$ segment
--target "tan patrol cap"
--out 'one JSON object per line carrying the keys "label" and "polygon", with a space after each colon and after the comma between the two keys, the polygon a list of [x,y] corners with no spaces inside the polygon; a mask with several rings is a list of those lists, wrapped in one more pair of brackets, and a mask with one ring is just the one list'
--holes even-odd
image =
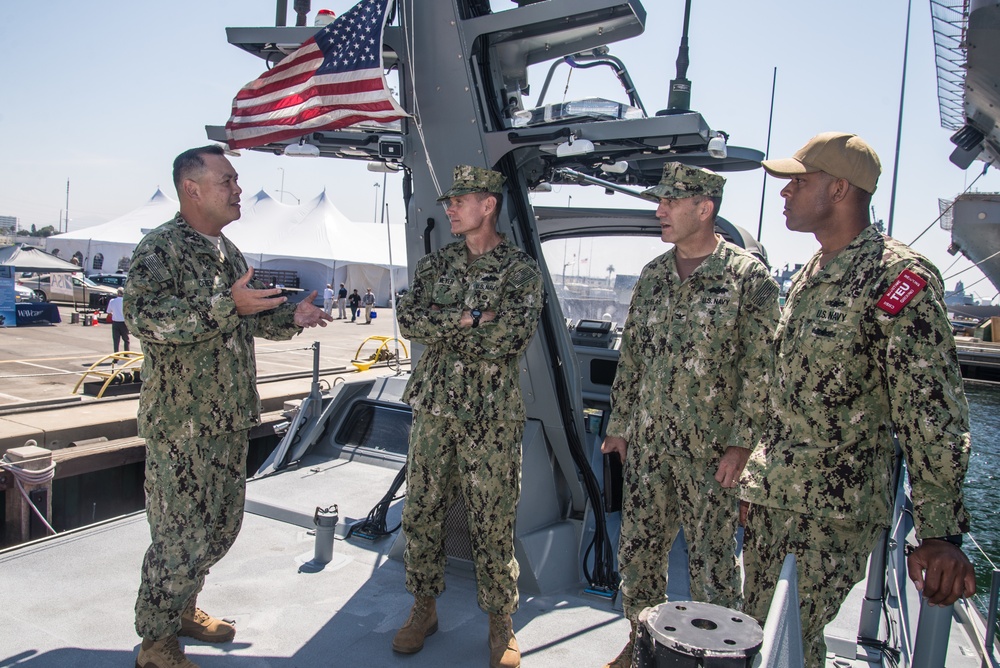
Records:
{"label": "tan patrol cap", "polygon": [[726,179],[720,175],[707,169],[689,166],[678,162],[669,162],[664,164],[660,183],[644,191],[640,195],[644,198],[658,203],[661,198],[680,199],[697,196],[714,197],[721,197]]}
{"label": "tan patrol cap", "polygon": [[485,192],[497,194],[501,194],[505,176],[498,172],[484,168],[467,165],[460,165],[454,168],[453,186],[436,200],[441,201],[458,196],[478,192]]}
{"label": "tan patrol cap", "polygon": [[881,170],[880,160],[874,150],[861,138],[853,134],[837,132],[826,132],[815,136],[791,158],[761,161],[762,167],[773,176],[781,178],[789,178],[795,175],[821,171],[837,178],[843,178],[853,185],[869,193],[874,193]]}

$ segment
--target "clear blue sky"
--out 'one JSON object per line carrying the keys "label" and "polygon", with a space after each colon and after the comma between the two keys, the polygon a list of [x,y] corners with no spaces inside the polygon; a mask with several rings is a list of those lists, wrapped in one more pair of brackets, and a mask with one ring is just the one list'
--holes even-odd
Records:
{"label": "clear blue sky", "polygon": [[[0,215],[18,216],[23,226],[56,224],[65,205],[66,180],[70,179],[70,229],[76,229],[115,218],[143,204],[158,187],[173,196],[169,164],[184,148],[207,143],[203,125],[225,123],[234,93],[263,70],[263,62],[226,43],[226,26],[274,25],[274,0],[177,0],[158,4],[57,0],[46,4],[9,0],[0,3],[0,36],[6,48],[6,64],[0,72],[0,138],[5,152],[0,164]],[[874,202],[877,217],[888,218],[906,11],[906,0],[807,3],[791,1],[701,0],[693,3],[690,36],[692,103],[714,128],[729,132],[731,144],[765,149],[773,67],[778,67],[771,157],[787,157],[818,131],[839,130],[859,133],[879,151],[885,169]],[[928,1],[913,0],[913,16],[894,236],[908,243],[938,215],[937,199],[955,197],[983,168],[977,161],[966,174],[948,162],[950,132],[940,127]],[[354,162],[287,158],[246,152],[234,162],[247,195],[264,188],[277,198],[284,178],[285,202],[311,199],[325,188],[345,214],[356,221],[373,219],[377,177]],[[683,12],[682,0],[646,0],[647,33],[630,41],[612,45],[612,53],[624,59],[649,110],[665,107],[667,85],[673,74]],[[778,192],[782,182],[768,178],[762,239],[775,266],[804,261],[817,248],[813,237],[785,232]],[[731,175],[726,188],[723,215],[756,232],[761,196],[761,171]],[[567,98],[595,93],[622,100],[619,86],[608,71],[574,71]],[[597,188],[564,188],[537,201],[563,204],[572,192],[574,205],[643,207],[643,203],[619,196],[609,199]],[[945,253],[949,235],[936,227],[915,246],[944,269],[955,259]],[[390,216],[398,223],[403,218],[398,177],[389,184]],[[560,67],[550,89],[548,102],[561,99],[568,69]],[[1000,177],[992,170],[977,183],[976,190],[1000,191]],[[341,13],[353,0],[313,0],[313,10],[325,7]],[[996,292],[986,281],[971,289],[988,300]],[[548,65],[531,71],[536,95]],[[509,0],[491,0],[495,11],[514,8]],[[962,276],[967,286],[982,276],[975,269]],[[945,273],[949,276],[971,265],[964,259]]]}

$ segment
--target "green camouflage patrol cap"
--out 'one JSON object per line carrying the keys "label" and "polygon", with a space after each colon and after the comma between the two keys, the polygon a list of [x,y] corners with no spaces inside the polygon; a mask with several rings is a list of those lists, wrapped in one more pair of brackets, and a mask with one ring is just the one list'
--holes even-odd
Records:
{"label": "green camouflage patrol cap", "polygon": [[505,176],[498,172],[484,168],[467,165],[459,165],[454,168],[454,180],[451,189],[442,194],[437,201],[442,201],[453,197],[471,193],[482,192],[501,194]]}
{"label": "green camouflage patrol cap", "polygon": [[720,175],[707,169],[689,166],[678,162],[669,162],[664,164],[662,176],[659,184],[642,192],[641,197],[656,202],[663,198],[680,199],[697,196],[714,197],[721,197],[726,179]]}

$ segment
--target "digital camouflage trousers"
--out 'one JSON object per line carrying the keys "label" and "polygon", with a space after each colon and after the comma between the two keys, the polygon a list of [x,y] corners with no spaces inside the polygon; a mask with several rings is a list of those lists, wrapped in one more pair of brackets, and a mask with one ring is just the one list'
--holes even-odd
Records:
{"label": "digital camouflage trousers", "polygon": [[842,603],[855,583],[864,578],[866,562],[875,544],[880,529],[877,525],[819,517],[753,504],[750,509],[744,536],[744,563],[746,579],[746,612],[764,624],[785,556],[790,553],[796,556],[800,609],[806,668],[822,668],[825,664],[826,648],[823,629],[837,614]]}
{"label": "digital camouflage trousers", "polygon": [[141,583],[135,608],[137,634],[144,638],[159,639],[179,632],[181,614],[190,600],[200,592],[209,569],[226,554],[235,541],[242,523],[245,495],[245,474],[248,432],[241,431],[191,440],[147,441],[145,489],[147,518],[150,526],[151,542],[142,564]]}
{"label": "digital camouflage trousers", "polygon": [[692,599],[737,609],[741,607],[739,568],[735,552],[736,546],[735,534],[738,522],[738,498],[735,488],[725,489],[714,479],[719,457],[705,460],[671,456],[662,452],[662,448],[630,444],[625,469],[619,563],[624,612],[627,618],[634,621],[643,609],[663,602],[665,598],[669,550],[682,526],[688,548]]}
{"label": "digital camouflage trousers", "polygon": [[438,596],[445,590],[445,518],[452,503],[460,498],[465,504],[477,583],[479,608],[489,613],[510,614],[517,610],[519,566],[514,556],[514,526],[520,489],[521,444],[524,426],[522,422],[487,420],[461,420],[430,415],[417,411],[413,416],[407,466],[407,491],[401,522],[408,541],[404,555],[407,590],[415,596]]}

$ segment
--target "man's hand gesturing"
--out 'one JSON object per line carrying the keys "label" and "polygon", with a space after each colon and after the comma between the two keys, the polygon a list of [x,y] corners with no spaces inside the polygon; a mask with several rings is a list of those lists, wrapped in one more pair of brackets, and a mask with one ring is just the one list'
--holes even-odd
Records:
{"label": "man's hand gesturing", "polygon": [[231,291],[239,315],[249,315],[273,309],[287,301],[287,297],[281,296],[280,288],[258,289],[252,288],[248,285],[253,276],[252,266],[244,275],[233,284]]}
{"label": "man's hand gesturing", "polygon": [[297,305],[294,315],[294,321],[297,326],[305,328],[317,326],[325,327],[327,322],[333,320],[332,316],[328,314],[322,309],[313,304],[313,300],[317,297],[317,291],[313,290],[308,296]]}

